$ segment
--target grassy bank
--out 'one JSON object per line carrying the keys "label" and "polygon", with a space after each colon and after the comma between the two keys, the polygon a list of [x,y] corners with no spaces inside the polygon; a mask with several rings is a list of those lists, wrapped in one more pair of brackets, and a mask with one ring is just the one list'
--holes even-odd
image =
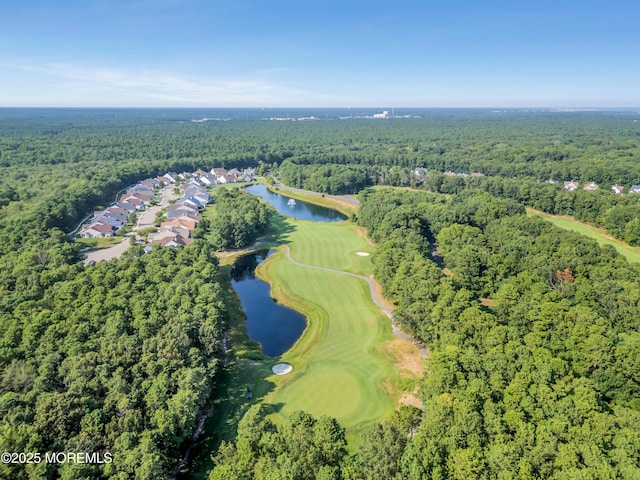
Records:
{"label": "grassy bank", "polygon": [[593,239],[602,245],[611,245],[623,256],[631,263],[640,263],[640,248],[630,246],[626,243],[616,239],[608,234],[604,229],[591,226],[579,221],[569,216],[557,216],[549,214],[529,208],[527,208],[527,214],[531,216],[540,216],[546,220],[561,228],[574,231]]}
{"label": "grassy bank", "polygon": [[94,250],[105,249],[113,246],[123,241],[124,236],[120,235],[121,236],[116,236],[101,238],[82,238],[78,237],[75,241],[86,249],[89,250]]}
{"label": "grassy bank", "polygon": [[348,217],[357,210],[357,205],[354,205],[345,201],[340,200],[339,196],[329,196],[315,192],[308,192],[297,189],[289,189],[288,187],[281,185],[271,185],[263,182],[271,191],[282,195],[288,197],[304,201],[325,207],[334,209]]}

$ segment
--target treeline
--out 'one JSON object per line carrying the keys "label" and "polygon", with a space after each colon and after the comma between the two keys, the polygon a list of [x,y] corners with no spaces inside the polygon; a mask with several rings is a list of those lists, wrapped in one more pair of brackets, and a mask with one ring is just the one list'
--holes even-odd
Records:
{"label": "treeline", "polygon": [[251,244],[259,237],[265,234],[267,230],[271,213],[271,208],[256,197],[239,188],[217,188],[214,193],[215,204],[209,218],[204,220],[208,223],[208,227],[210,231],[209,238],[213,246],[218,250],[243,248]]}
{"label": "treeline", "polygon": [[278,171],[283,182],[289,186],[330,194],[344,194],[355,193],[372,184],[371,179],[372,168],[347,165],[298,165],[287,159],[280,166]]}
{"label": "treeline", "polygon": [[[519,214],[518,208],[481,191],[448,198],[427,193],[388,191],[363,196],[359,222],[381,241],[376,250],[375,273],[388,297],[398,306],[394,316],[404,327],[430,346],[432,350],[423,387],[424,416],[415,436],[404,450],[398,471],[400,478],[608,478],[634,478],[640,475],[640,378],[632,372],[640,371],[640,336],[637,331],[640,291],[637,280],[640,269],[625,262],[610,248],[603,248],[579,235],[561,231],[546,222]],[[429,238],[437,240],[438,253],[451,275],[444,275],[431,258]]]}
{"label": "treeline", "polygon": [[180,249],[155,249],[144,255],[140,246],[130,248],[122,258],[85,268],[78,265],[56,264],[54,258],[24,254],[18,267],[25,272],[16,278],[16,289],[42,288],[42,296],[3,297],[1,316],[0,446],[3,452],[78,452],[111,454],[113,461],[102,464],[63,463],[59,464],[36,463],[25,465],[6,463],[0,464],[0,475],[4,478],[168,478],[184,441],[190,439],[196,425],[196,418],[210,399],[215,377],[223,351],[222,342],[226,313],[217,279],[217,262],[210,244],[200,238],[190,246]]}
{"label": "treeline", "polygon": [[454,194],[471,189],[481,189],[496,197],[515,200],[523,204],[548,213],[559,215],[571,215],[578,219],[604,228],[613,236],[635,246],[640,245],[640,195],[632,194],[621,196],[615,194],[604,185],[596,191],[586,191],[580,188],[572,192],[564,190],[561,186],[548,184],[529,178],[475,177],[461,177],[447,176],[437,172],[430,172],[425,175],[419,188],[439,193]]}
{"label": "treeline", "polygon": [[594,191],[586,191],[581,188],[571,192],[564,190],[561,184],[549,184],[531,177],[508,178],[497,176],[455,176],[436,171],[422,171],[418,176],[412,169],[403,167],[344,165],[298,165],[287,159],[279,168],[281,179],[287,185],[330,194],[356,193],[368,186],[382,185],[408,187],[446,194],[454,194],[473,189],[481,189],[497,197],[515,200],[524,205],[552,214],[573,216],[578,219],[604,228],[613,236],[634,246],[640,245],[640,195],[632,194],[622,196],[614,194],[606,183]]}
{"label": "treeline", "polygon": [[359,446],[353,455],[348,455],[344,428],[334,419],[324,416],[318,418],[301,411],[293,412],[283,424],[277,426],[266,417],[270,410],[263,405],[255,405],[248,410],[238,426],[236,439],[232,442],[223,442],[214,459],[216,465],[209,476],[210,480],[276,479],[317,480],[399,479],[400,462],[409,437],[413,435],[419,417],[416,409],[406,407],[395,413],[386,422],[363,429]]}

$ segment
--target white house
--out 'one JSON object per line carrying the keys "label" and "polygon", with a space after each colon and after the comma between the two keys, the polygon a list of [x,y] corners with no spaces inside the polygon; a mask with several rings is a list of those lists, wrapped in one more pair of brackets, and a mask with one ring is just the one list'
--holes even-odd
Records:
{"label": "white house", "polygon": [[564,184],[564,189],[568,191],[573,191],[577,189],[579,187],[580,183],[575,181],[565,181]]}

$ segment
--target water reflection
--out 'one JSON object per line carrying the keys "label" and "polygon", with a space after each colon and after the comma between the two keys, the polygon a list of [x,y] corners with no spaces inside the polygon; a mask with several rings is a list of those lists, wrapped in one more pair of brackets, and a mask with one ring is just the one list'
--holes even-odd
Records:
{"label": "water reflection", "polygon": [[296,200],[294,205],[289,204],[290,198],[280,194],[269,191],[265,185],[259,184],[255,184],[246,188],[247,192],[261,197],[273,206],[281,214],[299,219],[309,220],[323,222],[335,222],[347,219],[347,217],[333,209],[316,205],[300,200]]}
{"label": "water reflection", "polygon": [[273,357],[279,356],[291,348],[302,334],[306,326],[306,320],[304,316],[293,310],[278,304],[270,295],[270,285],[255,277],[255,268],[276,250],[263,250],[237,259],[232,271],[232,285],[239,297],[247,318],[246,325],[247,332],[251,339],[261,344],[264,354]]}

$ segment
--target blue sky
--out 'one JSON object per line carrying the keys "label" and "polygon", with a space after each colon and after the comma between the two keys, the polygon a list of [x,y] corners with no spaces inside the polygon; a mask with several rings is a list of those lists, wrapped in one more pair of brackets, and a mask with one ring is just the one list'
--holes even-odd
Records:
{"label": "blue sky", "polygon": [[21,0],[0,6],[0,106],[197,107],[393,106],[440,107],[640,107],[640,3],[629,1],[556,0],[484,1],[449,0],[395,1],[306,0]]}

